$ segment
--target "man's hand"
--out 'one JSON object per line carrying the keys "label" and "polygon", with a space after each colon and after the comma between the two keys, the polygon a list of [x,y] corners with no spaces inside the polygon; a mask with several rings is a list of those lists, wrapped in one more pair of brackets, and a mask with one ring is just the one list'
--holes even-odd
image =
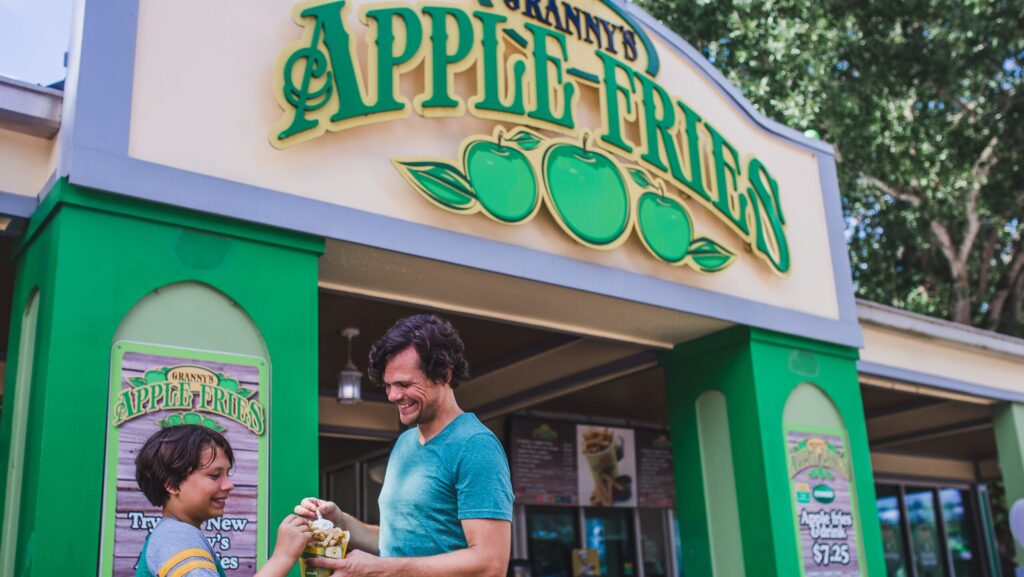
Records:
{"label": "man's hand", "polygon": [[388,574],[385,570],[385,561],[378,557],[362,551],[356,550],[346,555],[344,559],[316,558],[309,558],[308,563],[314,566],[335,570],[330,577],[382,577]]}
{"label": "man's hand", "polygon": [[337,526],[344,528],[344,520],[340,508],[333,502],[319,499],[312,497],[306,497],[294,509],[295,514],[310,520],[317,520],[316,512],[318,508],[323,517],[333,522]]}
{"label": "man's hand", "polygon": [[379,551],[379,526],[369,525],[344,512],[333,502],[312,497],[308,497],[303,499],[299,505],[295,506],[294,514],[309,520],[317,520],[316,512],[318,507],[323,518],[330,520],[337,527],[350,532],[349,549],[357,549],[374,554]]}

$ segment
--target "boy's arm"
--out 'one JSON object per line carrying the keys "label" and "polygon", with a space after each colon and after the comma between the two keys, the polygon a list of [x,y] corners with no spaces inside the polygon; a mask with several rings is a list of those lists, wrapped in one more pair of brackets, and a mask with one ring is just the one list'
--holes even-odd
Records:
{"label": "boy's arm", "polygon": [[274,551],[272,555],[254,577],[285,577],[297,561],[302,551],[312,536],[307,524],[306,520],[296,515],[288,515],[279,526]]}

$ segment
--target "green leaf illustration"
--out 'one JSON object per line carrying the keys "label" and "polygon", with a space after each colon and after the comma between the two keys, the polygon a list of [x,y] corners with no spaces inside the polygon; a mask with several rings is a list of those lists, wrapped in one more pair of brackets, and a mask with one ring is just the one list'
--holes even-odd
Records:
{"label": "green leaf illustration", "polygon": [[646,188],[650,188],[654,186],[650,181],[646,173],[642,170],[634,168],[629,168],[628,170],[633,180],[640,186]]}
{"label": "green leaf illustration", "polygon": [[255,392],[254,390],[245,388],[239,388],[237,392],[238,394],[244,398],[248,398],[254,394]]}
{"label": "green leaf illustration", "polygon": [[131,377],[127,379],[131,385],[136,387],[143,386],[147,384],[145,379],[140,377]]}
{"label": "green leaf illustration", "polygon": [[166,369],[160,371],[154,370],[150,370],[146,372],[144,377],[147,384],[158,382],[162,382],[166,381]]}
{"label": "green leaf illustration", "polygon": [[218,382],[218,386],[223,389],[228,390],[234,392],[238,392],[239,388],[239,384],[237,380],[228,378],[221,378]]}
{"label": "green leaf illustration", "polygon": [[525,129],[520,128],[510,137],[504,140],[506,141],[514,143],[524,150],[532,150],[539,146],[543,140],[541,136]]}
{"label": "green leaf illustration", "polygon": [[721,271],[730,265],[734,259],[736,255],[723,246],[704,236],[693,241],[688,255],[697,266],[700,271],[708,273]]}
{"label": "green leaf illustration", "polygon": [[205,427],[213,430],[219,432],[223,432],[226,428],[218,424],[213,418],[207,417],[202,417],[201,425]]}
{"label": "green leaf illustration", "polygon": [[477,203],[474,190],[468,180],[459,169],[445,162],[433,161],[410,161],[392,160],[405,179],[429,199],[446,208],[459,212],[465,212],[475,208]]}

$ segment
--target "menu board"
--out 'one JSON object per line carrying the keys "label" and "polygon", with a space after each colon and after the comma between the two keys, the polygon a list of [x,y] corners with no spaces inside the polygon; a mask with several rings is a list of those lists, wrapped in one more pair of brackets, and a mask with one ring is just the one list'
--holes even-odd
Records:
{"label": "menu board", "polygon": [[638,429],[635,433],[637,468],[637,503],[638,507],[661,508],[673,507],[675,503],[675,481],[670,437],[668,433],[663,431]]}
{"label": "menu board", "polygon": [[573,425],[564,422],[529,418],[514,418],[512,422],[511,439],[512,473],[513,488],[517,502],[528,504],[574,505],[578,503]]}
{"label": "menu board", "polygon": [[117,343],[114,353],[103,524],[103,550],[101,554],[101,577],[130,577],[135,575],[138,558],[146,538],[162,517],[161,508],[150,504],[138,487],[135,478],[135,457],[148,437],[161,428],[190,424],[206,426],[223,434],[232,447],[235,463],[231,478],[235,486],[228,498],[223,516],[205,521],[200,528],[216,555],[216,560],[229,577],[249,577],[257,571],[257,558],[264,557],[265,529],[260,523],[261,500],[265,500],[260,479],[265,477],[265,433],[266,413],[260,400],[265,389],[266,365],[262,359],[129,343]]}
{"label": "menu board", "polygon": [[787,431],[788,456],[791,487],[799,539],[802,572],[805,577],[861,577],[858,542],[859,520],[851,498],[851,469],[843,436],[840,432],[791,429]]}

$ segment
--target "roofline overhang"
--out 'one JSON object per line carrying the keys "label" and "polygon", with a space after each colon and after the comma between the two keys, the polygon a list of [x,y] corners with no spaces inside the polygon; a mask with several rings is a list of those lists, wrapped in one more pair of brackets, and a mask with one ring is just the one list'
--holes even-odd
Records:
{"label": "roofline overhang", "polygon": [[861,323],[873,325],[909,333],[974,349],[980,349],[1024,359],[1024,339],[1013,337],[963,324],[910,312],[886,305],[857,299],[857,316]]}
{"label": "roofline overhang", "polygon": [[63,99],[63,91],[39,86],[5,77],[0,76],[0,128],[6,129],[42,138],[51,139],[59,132],[61,122]]}

